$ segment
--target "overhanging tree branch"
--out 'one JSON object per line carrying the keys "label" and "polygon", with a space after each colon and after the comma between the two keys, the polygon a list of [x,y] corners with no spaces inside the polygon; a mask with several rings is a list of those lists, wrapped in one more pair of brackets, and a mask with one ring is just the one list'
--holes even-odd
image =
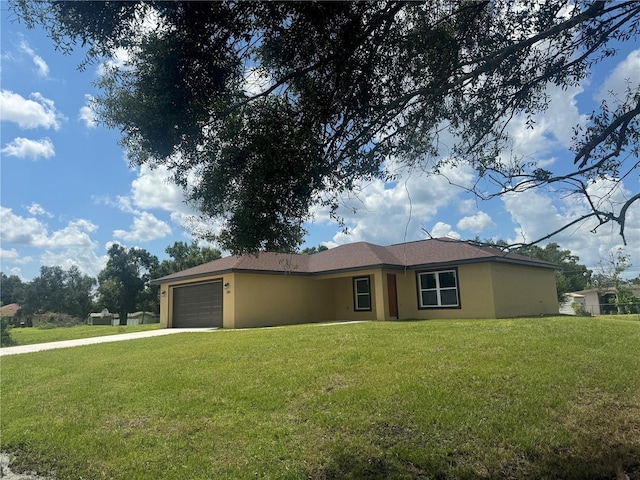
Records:
{"label": "overhanging tree branch", "polygon": [[[303,222],[315,201],[332,207],[361,181],[394,176],[386,168],[390,159],[410,169],[436,171],[445,164],[468,165],[476,169],[476,182],[469,190],[482,199],[532,189],[561,187],[585,197],[592,210],[583,220],[596,216],[599,222],[619,222],[623,239],[630,202],[617,211],[589,198],[585,185],[597,178],[618,182],[638,167],[625,165],[638,151],[640,104],[630,96],[612,116],[603,104],[584,134],[577,131],[572,154],[573,172],[542,168],[516,155],[509,161],[502,160],[504,150],[509,147],[509,124],[525,115],[532,123],[548,106],[547,85],[570,87],[584,80],[598,61],[616,53],[610,42],[636,38],[640,33],[640,6],[637,2],[551,1],[525,0],[514,9],[511,0],[484,2],[263,2],[104,2],[94,9],[86,2],[17,2],[16,10],[33,22],[40,18],[59,45],[65,37],[89,44],[93,57],[120,46],[133,51],[127,69],[102,79],[101,113],[106,124],[120,129],[133,160],[141,164],[165,163],[205,217],[224,221],[224,227],[206,238],[220,238],[223,247],[238,254],[269,247],[287,248],[304,238]],[[245,83],[248,66],[254,66],[274,82],[255,95],[248,94]],[[157,9],[163,27],[132,36],[144,8]],[[440,135],[444,128],[450,135],[449,158],[442,158]],[[479,191],[480,179],[486,179],[497,191]],[[194,185],[191,176],[194,171],[203,177]]]}

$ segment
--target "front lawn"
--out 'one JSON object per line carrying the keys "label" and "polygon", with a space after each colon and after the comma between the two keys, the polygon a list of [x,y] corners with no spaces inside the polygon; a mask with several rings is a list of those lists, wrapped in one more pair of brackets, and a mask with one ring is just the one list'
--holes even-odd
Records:
{"label": "front lawn", "polygon": [[617,464],[635,480],[640,470],[640,321],[561,317],[507,320],[390,322],[191,333],[10,356],[2,358],[2,449],[18,454],[15,466],[55,473],[58,479],[401,479],[615,479]]}
{"label": "front lawn", "polygon": [[160,324],[145,324],[141,325],[121,326],[104,326],[82,325],[67,327],[59,327],[42,329],[37,327],[23,328],[12,328],[10,332],[17,345],[29,345],[34,344],[95,337],[151,330],[160,328]]}

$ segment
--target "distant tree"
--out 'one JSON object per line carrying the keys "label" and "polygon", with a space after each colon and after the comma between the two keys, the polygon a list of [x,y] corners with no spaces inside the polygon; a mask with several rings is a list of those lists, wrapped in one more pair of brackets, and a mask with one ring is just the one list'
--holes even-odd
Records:
{"label": "distant tree", "polygon": [[[172,246],[168,246],[164,251],[171,257],[162,261],[151,273],[151,277],[155,279],[209,262],[221,258],[221,254],[220,250],[209,247],[201,247],[195,241],[190,244],[180,241],[176,241]],[[155,285],[150,285],[145,290],[143,296],[144,300],[143,302],[147,310],[155,312],[159,310],[159,302],[158,298],[159,286]]]}
{"label": "distant tree", "polygon": [[176,241],[173,245],[166,248],[165,252],[171,257],[162,261],[156,269],[152,272],[153,278],[158,278],[164,276],[203,264],[221,258],[221,253],[218,249],[207,247],[200,247],[195,241],[190,244],[180,241]]}
{"label": "distant tree", "polygon": [[72,266],[68,271],[59,266],[41,266],[39,275],[25,285],[24,302],[22,306],[24,313],[28,315],[38,312],[46,312],[65,313],[78,318],[83,318],[91,311],[93,304],[93,288],[97,281],[89,276],[82,274],[76,266]]}
{"label": "distant tree", "polygon": [[11,334],[11,328],[8,322],[7,318],[2,317],[0,320],[0,347],[7,347],[16,345],[16,341]]}
{"label": "distant tree", "polygon": [[636,297],[631,289],[632,281],[628,281],[623,278],[622,274],[632,266],[629,256],[623,253],[621,249],[610,252],[607,258],[599,260],[596,272],[592,277],[591,286],[603,293],[613,290],[614,294],[613,302],[616,306],[618,313],[634,313],[638,311],[640,306],[640,298]]}
{"label": "distant tree", "polygon": [[611,288],[616,288],[620,285],[627,282],[623,279],[622,275],[631,265],[629,256],[623,253],[621,249],[609,252],[607,258],[601,258],[597,265],[596,271],[591,280],[590,285],[593,288],[604,290]]}
{"label": "distant tree", "polygon": [[338,210],[343,197],[371,179],[394,180],[401,170],[442,174],[446,167],[464,165],[474,170],[478,179],[469,190],[482,200],[531,189],[546,189],[574,195],[591,209],[538,240],[543,240],[586,219],[598,226],[616,223],[623,241],[627,214],[640,199],[637,190],[618,202],[611,187],[603,197],[593,193],[593,183],[604,179],[618,186],[623,178],[633,178],[640,166],[640,90],[631,78],[626,91],[609,94],[574,130],[575,135],[563,158],[550,166],[514,153],[509,126],[518,121],[534,128],[538,114],[550,108],[549,88],[572,88],[589,79],[604,59],[621,55],[620,43],[636,41],[640,32],[640,1],[548,0],[330,2],[308,1],[271,2],[41,1],[13,0],[13,10],[30,26],[41,23],[59,48],[66,52],[77,44],[89,48],[85,62],[101,61],[125,50],[127,62],[106,62],[94,105],[103,123],[120,131],[131,161],[140,165],[165,165],[203,217],[222,221],[222,230],[198,232],[205,239],[215,238],[229,252],[294,251],[303,243],[305,222],[314,206],[323,205],[340,221]]}
{"label": "distant tree", "polygon": [[82,274],[76,266],[72,266],[67,272],[67,278],[65,284],[65,308],[64,312],[79,318],[85,318],[93,309],[94,305],[93,294],[93,290],[97,282],[95,278]]}
{"label": "distant tree", "polygon": [[22,303],[22,299],[24,294],[24,290],[25,286],[20,277],[13,275],[8,276],[1,272],[0,273],[0,301],[1,305],[6,305],[16,303]]}
{"label": "distant tree", "polygon": [[105,267],[98,276],[98,285],[99,305],[119,314],[121,325],[126,325],[128,313],[144,306],[148,301],[148,297],[145,292],[151,278],[151,274],[158,266],[158,258],[143,249],[135,248],[128,249],[118,244],[113,244],[108,251],[109,258]]}
{"label": "distant tree", "polygon": [[34,278],[29,283],[26,289],[24,309],[27,314],[46,311],[60,313],[64,312],[64,304],[66,272],[59,266],[42,266],[40,269],[40,275]]}
{"label": "distant tree", "polygon": [[299,253],[303,255],[309,255],[328,250],[329,248],[324,245],[318,245],[317,247],[313,246],[314,247],[307,247],[300,251]]}

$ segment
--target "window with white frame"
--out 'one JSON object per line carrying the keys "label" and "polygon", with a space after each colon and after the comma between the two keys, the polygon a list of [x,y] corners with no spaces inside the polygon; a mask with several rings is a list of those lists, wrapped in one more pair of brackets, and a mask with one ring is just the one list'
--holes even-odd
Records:
{"label": "window with white frame", "polygon": [[457,270],[452,270],[446,270],[430,272],[418,272],[417,276],[419,308],[460,307]]}
{"label": "window with white frame", "polygon": [[371,298],[370,281],[370,277],[357,277],[353,279],[354,301],[354,310],[359,311],[371,311]]}

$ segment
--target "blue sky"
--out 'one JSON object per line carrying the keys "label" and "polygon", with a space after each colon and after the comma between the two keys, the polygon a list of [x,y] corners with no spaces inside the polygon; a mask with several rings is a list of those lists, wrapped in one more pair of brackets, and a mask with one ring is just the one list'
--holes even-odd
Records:
{"label": "blue sky", "polygon": [[[167,171],[129,167],[123,148],[118,144],[119,133],[96,124],[87,101],[98,92],[92,84],[98,77],[100,65],[89,65],[84,72],[76,69],[83,56],[82,51],[66,56],[57,50],[41,29],[27,30],[22,24],[12,22],[5,3],[1,5],[1,19],[0,242],[0,269],[6,274],[17,274],[27,281],[38,275],[41,265],[78,266],[83,272],[96,277],[105,264],[107,249],[112,242],[144,248],[161,259],[166,258],[165,248],[177,241],[191,241],[188,226],[198,225],[193,212],[184,202],[180,190],[166,181]],[[308,225],[307,246],[323,244],[331,246],[362,240],[383,245],[426,238],[425,230],[434,236],[451,236],[464,239],[477,237],[513,241],[532,240],[579,216],[586,209],[583,203],[547,192],[528,192],[483,202],[456,188],[444,177],[430,177],[415,171],[393,183],[373,182],[361,185],[358,194],[344,199],[343,213],[350,235],[345,235],[322,208],[315,211],[314,221]],[[571,161],[567,151],[574,124],[583,121],[607,91],[621,91],[627,79],[637,83],[640,78],[640,43],[622,44],[619,55],[603,64],[581,86],[564,90],[550,88],[551,108],[536,118],[536,128],[527,130],[523,119],[515,119],[509,130],[515,138],[514,150],[558,170]],[[580,257],[581,262],[592,268],[623,244],[615,226],[605,226],[592,235],[593,224],[583,224],[551,239]],[[624,250],[635,265],[626,273],[629,278],[640,275],[640,209],[637,204],[630,211],[626,229],[629,245]],[[622,199],[640,191],[637,170],[613,196]],[[475,178],[471,170],[460,168],[447,171],[449,178],[462,185],[471,185]],[[605,191],[607,183],[592,186],[595,191]]]}

